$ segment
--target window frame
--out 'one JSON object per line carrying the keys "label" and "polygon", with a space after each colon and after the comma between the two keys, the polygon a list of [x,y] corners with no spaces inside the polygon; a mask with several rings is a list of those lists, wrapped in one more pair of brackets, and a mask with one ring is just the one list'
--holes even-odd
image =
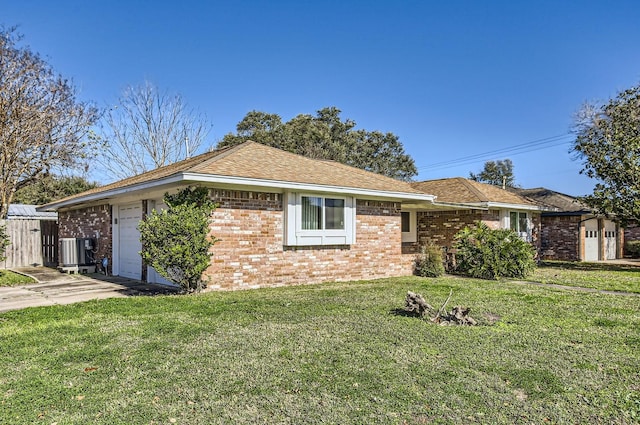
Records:
{"label": "window frame", "polygon": [[[510,210],[506,212],[507,222],[505,228],[509,229],[517,233],[519,237],[525,241],[530,242],[532,241],[532,231],[533,226],[532,217],[529,211],[524,211]],[[526,225],[527,227],[525,231],[521,231],[521,223],[523,219],[526,220]],[[515,215],[515,224],[512,219],[512,215]]]}
{"label": "window frame", "polygon": [[[417,242],[417,224],[416,211],[401,211],[401,222],[400,226],[401,234],[401,243],[413,243]],[[403,221],[402,214],[409,214],[409,231],[405,232],[402,227]]]}
{"label": "window frame", "polygon": [[[354,198],[349,196],[334,194],[299,192],[290,192],[285,194],[286,205],[285,212],[285,236],[284,245],[289,246],[310,246],[333,245],[350,245],[355,243],[355,207],[356,203]],[[302,197],[318,198],[322,198],[322,229],[303,229],[303,215],[302,213],[303,207]],[[326,229],[326,199],[332,199],[343,200],[343,212],[344,216],[342,229]]]}

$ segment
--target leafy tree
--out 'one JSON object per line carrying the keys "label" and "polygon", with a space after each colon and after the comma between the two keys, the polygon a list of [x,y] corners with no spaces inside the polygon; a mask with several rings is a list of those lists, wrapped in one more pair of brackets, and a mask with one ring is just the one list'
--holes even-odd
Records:
{"label": "leafy tree", "polygon": [[0,218],[6,217],[8,206],[12,202],[16,191],[54,170],[81,166],[91,147],[85,137],[98,115],[97,109],[85,103],[77,101],[75,88],[63,77],[55,74],[50,65],[27,47],[18,46],[22,37],[16,33],[14,28],[6,29],[0,27]]}
{"label": "leafy tree", "polygon": [[144,262],[155,269],[159,274],[172,282],[180,285],[185,292],[200,292],[206,285],[202,277],[204,272],[210,264],[211,258],[210,249],[216,241],[215,237],[209,237],[209,226],[211,214],[216,207],[209,197],[207,188],[201,187],[186,188],[173,195],[165,194],[164,201],[169,208],[159,212],[154,210],[139,224],[142,246],[141,256]]}
{"label": "leafy tree", "polygon": [[535,250],[531,245],[520,238],[514,231],[507,229],[491,229],[484,223],[479,221],[472,227],[466,227],[456,234],[455,238],[456,258],[457,266],[455,271],[472,277],[486,279],[497,279],[501,277],[516,278],[523,278],[530,274],[535,268]]}
{"label": "leafy tree", "polygon": [[139,174],[192,156],[203,144],[210,131],[210,125],[205,117],[191,110],[180,95],[161,91],[152,83],[145,81],[142,85],[126,87],[119,100],[118,105],[106,111],[101,122],[101,131],[94,137],[105,145],[97,158],[108,175],[113,178],[120,179]]}
{"label": "leafy tree", "polygon": [[35,181],[22,187],[15,193],[14,200],[15,203],[29,204],[41,205],[97,187],[97,183],[89,182],[85,178],[78,176],[59,176],[48,174]]}
{"label": "leafy tree", "polygon": [[575,127],[576,139],[573,145],[573,151],[584,164],[581,173],[598,181],[595,186],[592,194],[584,197],[583,201],[601,213],[608,215],[613,214],[614,218],[624,224],[631,220],[640,220],[640,84],[620,93],[604,105],[585,104],[577,114]]}
{"label": "leafy tree", "polygon": [[317,111],[316,115],[301,114],[284,123],[280,116],[252,110],[238,123],[235,134],[230,133],[224,136],[218,147],[234,146],[243,142],[250,140],[315,159],[331,160],[395,178],[407,181],[418,173],[413,159],[404,152],[404,148],[398,137],[392,133],[384,133],[377,131],[355,130],[356,124],[353,120],[347,119],[343,121],[340,117],[340,110],[334,107],[328,107]]}
{"label": "leafy tree", "polygon": [[513,172],[513,163],[509,158],[504,160],[490,161],[485,162],[484,168],[480,173],[476,174],[471,172],[469,178],[474,181],[491,184],[496,186],[507,187],[515,187],[515,178]]}

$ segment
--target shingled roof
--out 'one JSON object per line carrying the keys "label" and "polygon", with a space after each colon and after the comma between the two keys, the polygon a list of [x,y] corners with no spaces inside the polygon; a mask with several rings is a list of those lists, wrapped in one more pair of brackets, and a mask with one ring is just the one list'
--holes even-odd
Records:
{"label": "shingled roof", "polygon": [[581,202],[575,197],[544,188],[532,188],[530,189],[514,189],[515,192],[538,203],[548,210],[551,215],[552,212],[565,213],[570,213],[583,214],[592,212],[591,208]]}
{"label": "shingled roof", "polygon": [[312,159],[257,143],[249,141],[236,146],[224,148],[209,152],[129,178],[122,180],[44,205],[39,210],[49,210],[83,201],[89,198],[96,199],[102,194],[118,193],[122,191],[180,181],[185,183],[210,182],[279,187],[290,185],[310,185],[316,188],[339,188],[345,190],[409,195],[413,199],[431,200],[428,195],[404,182],[332,161]]}
{"label": "shingled roof", "polygon": [[537,204],[517,194],[493,185],[478,182],[460,177],[442,179],[411,183],[412,187],[426,193],[436,195],[436,203],[476,205],[480,207],[503,206],[518,206],[527,209],[538,209]]}

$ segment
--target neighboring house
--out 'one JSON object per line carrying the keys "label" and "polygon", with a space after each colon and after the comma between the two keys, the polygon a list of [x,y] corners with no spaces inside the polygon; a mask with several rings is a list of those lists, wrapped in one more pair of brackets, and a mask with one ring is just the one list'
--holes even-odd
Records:
{"label": "neighboring house", "polygon": [[594,214],[592,209],[581,203],[574,197],[544,188],[516,189],[517,193],[539,204],[545,209],[542,213],[542,231],[541,235],[542,243],[542,259],[570,261],[589,261],[610,260],[622,257],[622,249],[624,245],[624,231],[612,220]]}
{"label": "neighboring house", "polygon": [[409,205],[404,212],[403,242],[405,243],[405,252],[414,251],[427,244],[434,244],[450,249],[454,242],[454,235],[464,228],[478,221],[483,222],[493,229],[513,229],[525,240],[531,243],[538,250],[540,246],[540,207],[532,201],[509,191],[493,185],[478,182],[464,178],[458,177],[411,183],[412,187],[424,193],[436,195],[435,205],[428,210],[412,209]]}
{"label": "neighboring house", "polygon": [[94,238],[95,259],[107,256],[112,274],[153,282],[164,282],[152,268],[144,266],[141,260],[138,224],[150,210],[163,208],[163,195],[191,185],[208,186],[210,195],[218,205],[212,216],[211,233],[219,240],[212,249],[212,262],[205,275],[210,277],[208,289],[231,289],[364,279],[412,274],[414,255],[402,253],[401,210],[416,211],[433,207],[434,196],[403,182],[331,161],[314,160],[252,142],[247,142],[237,146],[210,152],[161,168],[44,205],[39,210],[59,212],[59,238]]}
{"label": "neighboring house", "polygon": [[11,245],[5,249],[6,260],[0,263],[5,268],[32,266],[56,266],[58,259],[58,245],[57,212],[38,212],[35,205],[15,204],[10,204],[7,213],[7,218],[4,222]]}

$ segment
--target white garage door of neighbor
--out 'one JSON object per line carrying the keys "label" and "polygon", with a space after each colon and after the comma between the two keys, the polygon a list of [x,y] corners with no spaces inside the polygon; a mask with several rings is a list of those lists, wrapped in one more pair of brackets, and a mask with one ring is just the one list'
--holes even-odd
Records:
{"label": "white garage door of neighbor", "polygon": [[118,219],[119,235],[118,239],[119,249],[119,275],[125,277],[138,280],[141,279],[142,260],[139,253],[141,249],[140,234],[137,226],[142,218],[142,211],[140,203],[135,204],[121,205],[118,209]]}
{"label": "white garage door of neighbor", "polygon": [[598,227],[598,223],[597,219],[585,221],[585,261],[599,261],[599,246]]}
{"label": "white garage door of neighbor", "polygon": [[607,260],[616,259],[617,247],[617,236],[616,225],[613,221],[607,220],[605,222],[605,259]]}

